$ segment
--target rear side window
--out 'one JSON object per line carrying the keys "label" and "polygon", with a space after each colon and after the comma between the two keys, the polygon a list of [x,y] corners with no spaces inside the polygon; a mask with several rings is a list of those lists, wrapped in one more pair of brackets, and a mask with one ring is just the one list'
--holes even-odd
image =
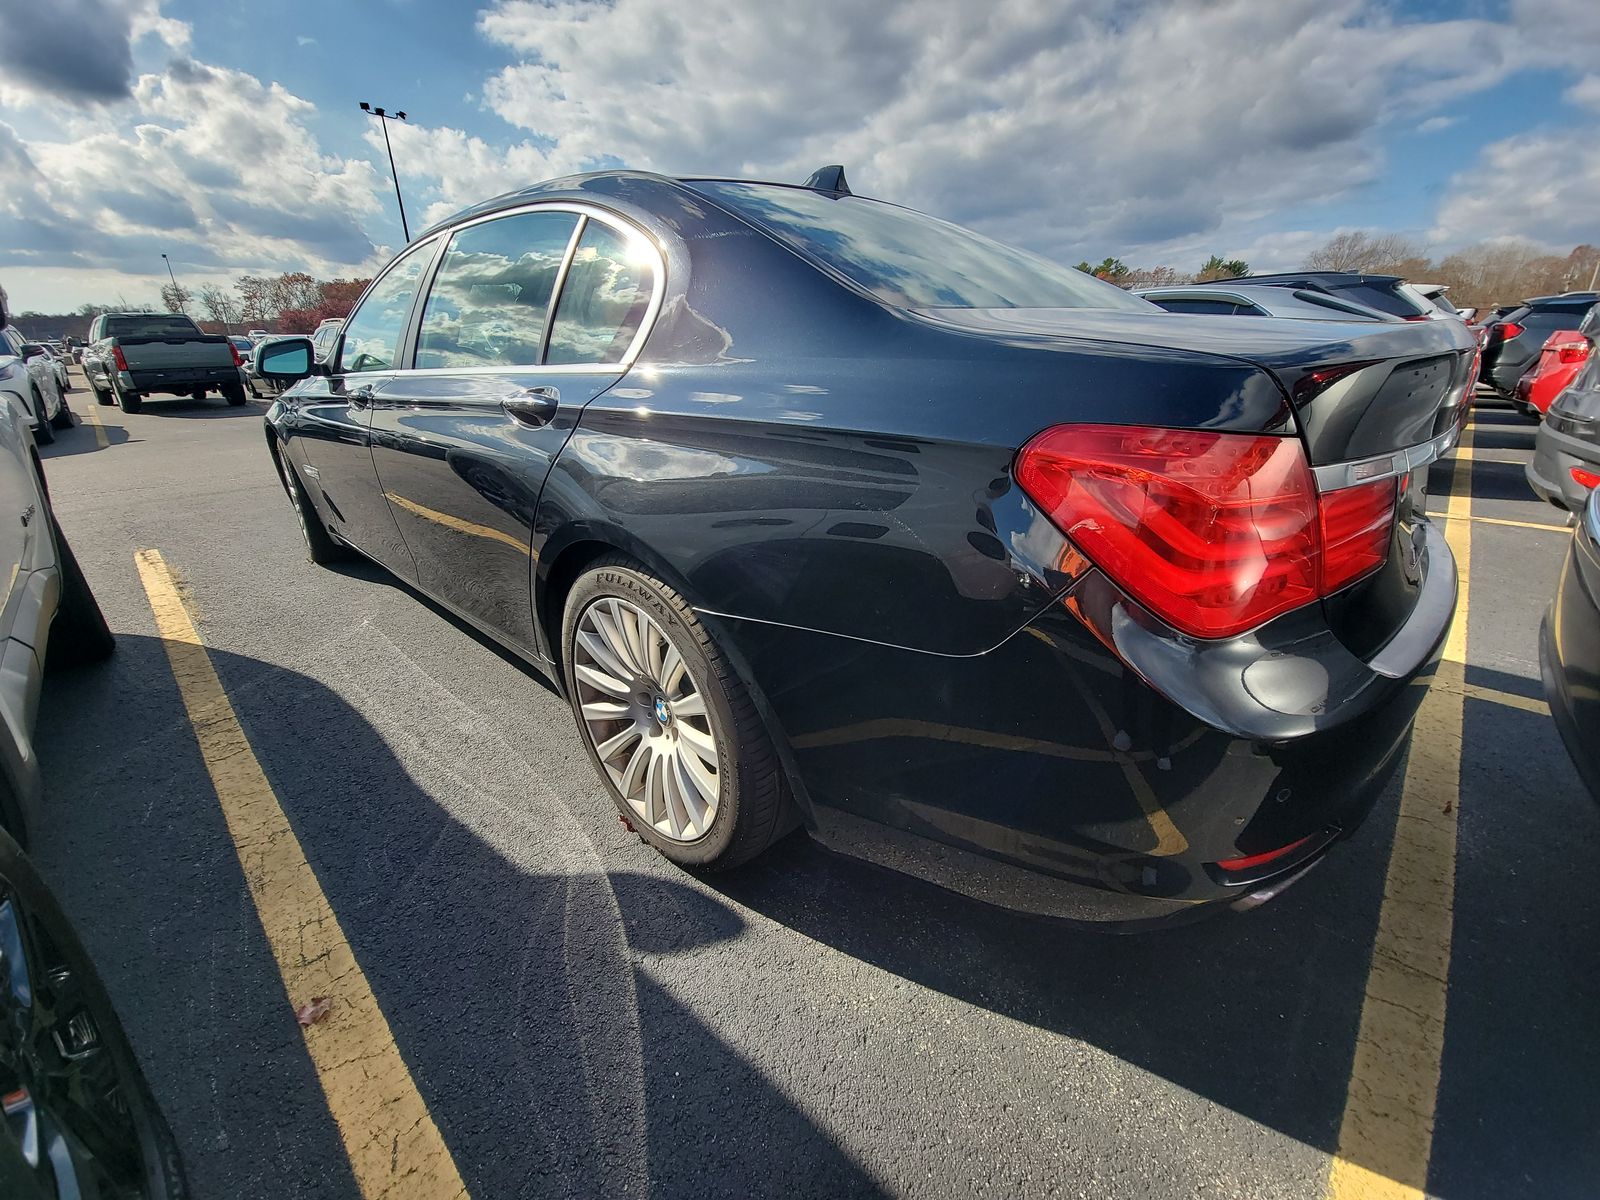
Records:
{"label": "rear side window", "polygon": [[452,239],[430,289],[420,327],[415,365],[419,369],[532,365],[539,363],[545,326],[557,276],[578,218],[575,214],[556,211],[522,213],[470,226],[458,232]]}
{"label": "rear side window", "polygon": [[591,218],[586,224],[570,264],[552,322],[546,364],[616,364],[627,353],[644,319],[654,289],[653,257],[640,239],[628,237]]}
{"label": "rear side window", "polygon": [[201,332],[190,318],[178,315],[164,315],[157,314],[107,317],[101,336],[120,337],[195,337]]}
{"label": "rear side window", "polygon": [[1212,300],[1196,298],[1151,298],[1153,302],[1169,312],[1221,315],[1261,315],[1258,310],[1250,306],[1241,305],[1229,300]]}
{"label": "rear side window", "polygon": [[855,196],[842,196],[780,185],[697,181],[693,187],[730,207],[785,242],[828,265],[889,304],[909,308],[1093,308],[1150,311],[1150,303],[1094,277],[916,211]]}
{"label": "rear side window", "polygon": [[413,248],[400,257],[366,294],[346,322],[345,338],[340,355],[340,372],[361,373],[393,369],[406,322],[422,271],[432,256],[436,243],[431,241]]}

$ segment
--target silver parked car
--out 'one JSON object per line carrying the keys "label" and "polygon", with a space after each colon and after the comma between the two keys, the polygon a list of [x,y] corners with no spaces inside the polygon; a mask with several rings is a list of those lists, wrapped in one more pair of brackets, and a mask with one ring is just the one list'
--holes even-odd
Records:
{"label": "silver parked car", "polygon": [[1223,315],[1264,316],[1319,320],[1345,321],[1360,320],[1395,321],[1401,319],[1357,302],[1319,291],[1242,282],[1235,284],[1216,283],[1167,286],[1137,290],[1136,294],[1171,312]]}

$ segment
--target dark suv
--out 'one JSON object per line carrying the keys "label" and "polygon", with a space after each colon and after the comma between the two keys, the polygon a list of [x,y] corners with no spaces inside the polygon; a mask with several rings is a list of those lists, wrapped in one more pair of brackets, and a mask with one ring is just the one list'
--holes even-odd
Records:
{"label": "dark suv", "polygon": [[1357,303],[1405,320],[1431,319],[1434,311],[1427,301],[1405,287],[1405,280],[1399,276],[1335,271],[1306,271],[1294,273],[1251,275],[1240,278],[1209,281],[1194,286],[1267,285],[1321,293]]}
{"label": "dark suv", "polygon": [[1520,378],[1536,362],[1548,335],[1559,330],[1576,330],[1600,298],[1598,292],[1574,292],[1530,299],[1489,324],[1483,352],[1480,378],[1507,399],[1513,398]]}

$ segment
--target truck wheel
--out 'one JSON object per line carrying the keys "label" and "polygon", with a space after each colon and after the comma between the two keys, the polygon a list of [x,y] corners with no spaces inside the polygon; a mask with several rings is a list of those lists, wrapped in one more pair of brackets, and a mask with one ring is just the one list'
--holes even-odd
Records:
{"label": "truck wheel", "polygon": [[236,382],[222,385],[221,394],[230,406],[237,407],[245,405],[248,398],[242,384]]}
{"label": "truck wheel", "polygon": [[39,445],[50,445],[55,439],[55,435],[50,422],[45,416],[45,408],[44,403],[38,392],[34,390],[32,397],[34,414],[37,420],[37,427],[34,431],[35,442]]}
{"label": "truck wheel", "polygon": [[97,404],[101,406],[111,406],[115,404],[115,399],[110,389],[104,389],[90,382],[90,389]]}
{"label": "truck wheel", "polygon": [[102,612],[60,527],[56,524],[55,531],[62,575],[61,596],[48,646],[47,659],[51,665],[72,665],[105,660],[113,651],[114,640]]}
{"label": "truck wheel", "polygon": [[125,413],[136,413],[140,411],[144,399],[139,393],[118,391],[116,395],[117,404]]}
{"label": "truck wheel", "polygon": [[206,400],[207,390],[202,387],[198,387],[191,390],[190,397],[197,402]]}

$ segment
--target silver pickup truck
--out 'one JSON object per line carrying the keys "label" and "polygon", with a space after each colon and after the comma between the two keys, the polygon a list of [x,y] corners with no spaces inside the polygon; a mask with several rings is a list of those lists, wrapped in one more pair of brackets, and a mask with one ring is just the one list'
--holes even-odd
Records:
{"label": "silver pickup truck", "polygon": [[125,412],[138,412],[146,396],[156,393],[204,398],[208,392],[218,392],[231,405],[244,405],[248,399],[238,351],[225,336],[204,334],[191,318],[179,313],[105,313],[93,319],[82,363],[95,400],[102,405],[118,404]]}

